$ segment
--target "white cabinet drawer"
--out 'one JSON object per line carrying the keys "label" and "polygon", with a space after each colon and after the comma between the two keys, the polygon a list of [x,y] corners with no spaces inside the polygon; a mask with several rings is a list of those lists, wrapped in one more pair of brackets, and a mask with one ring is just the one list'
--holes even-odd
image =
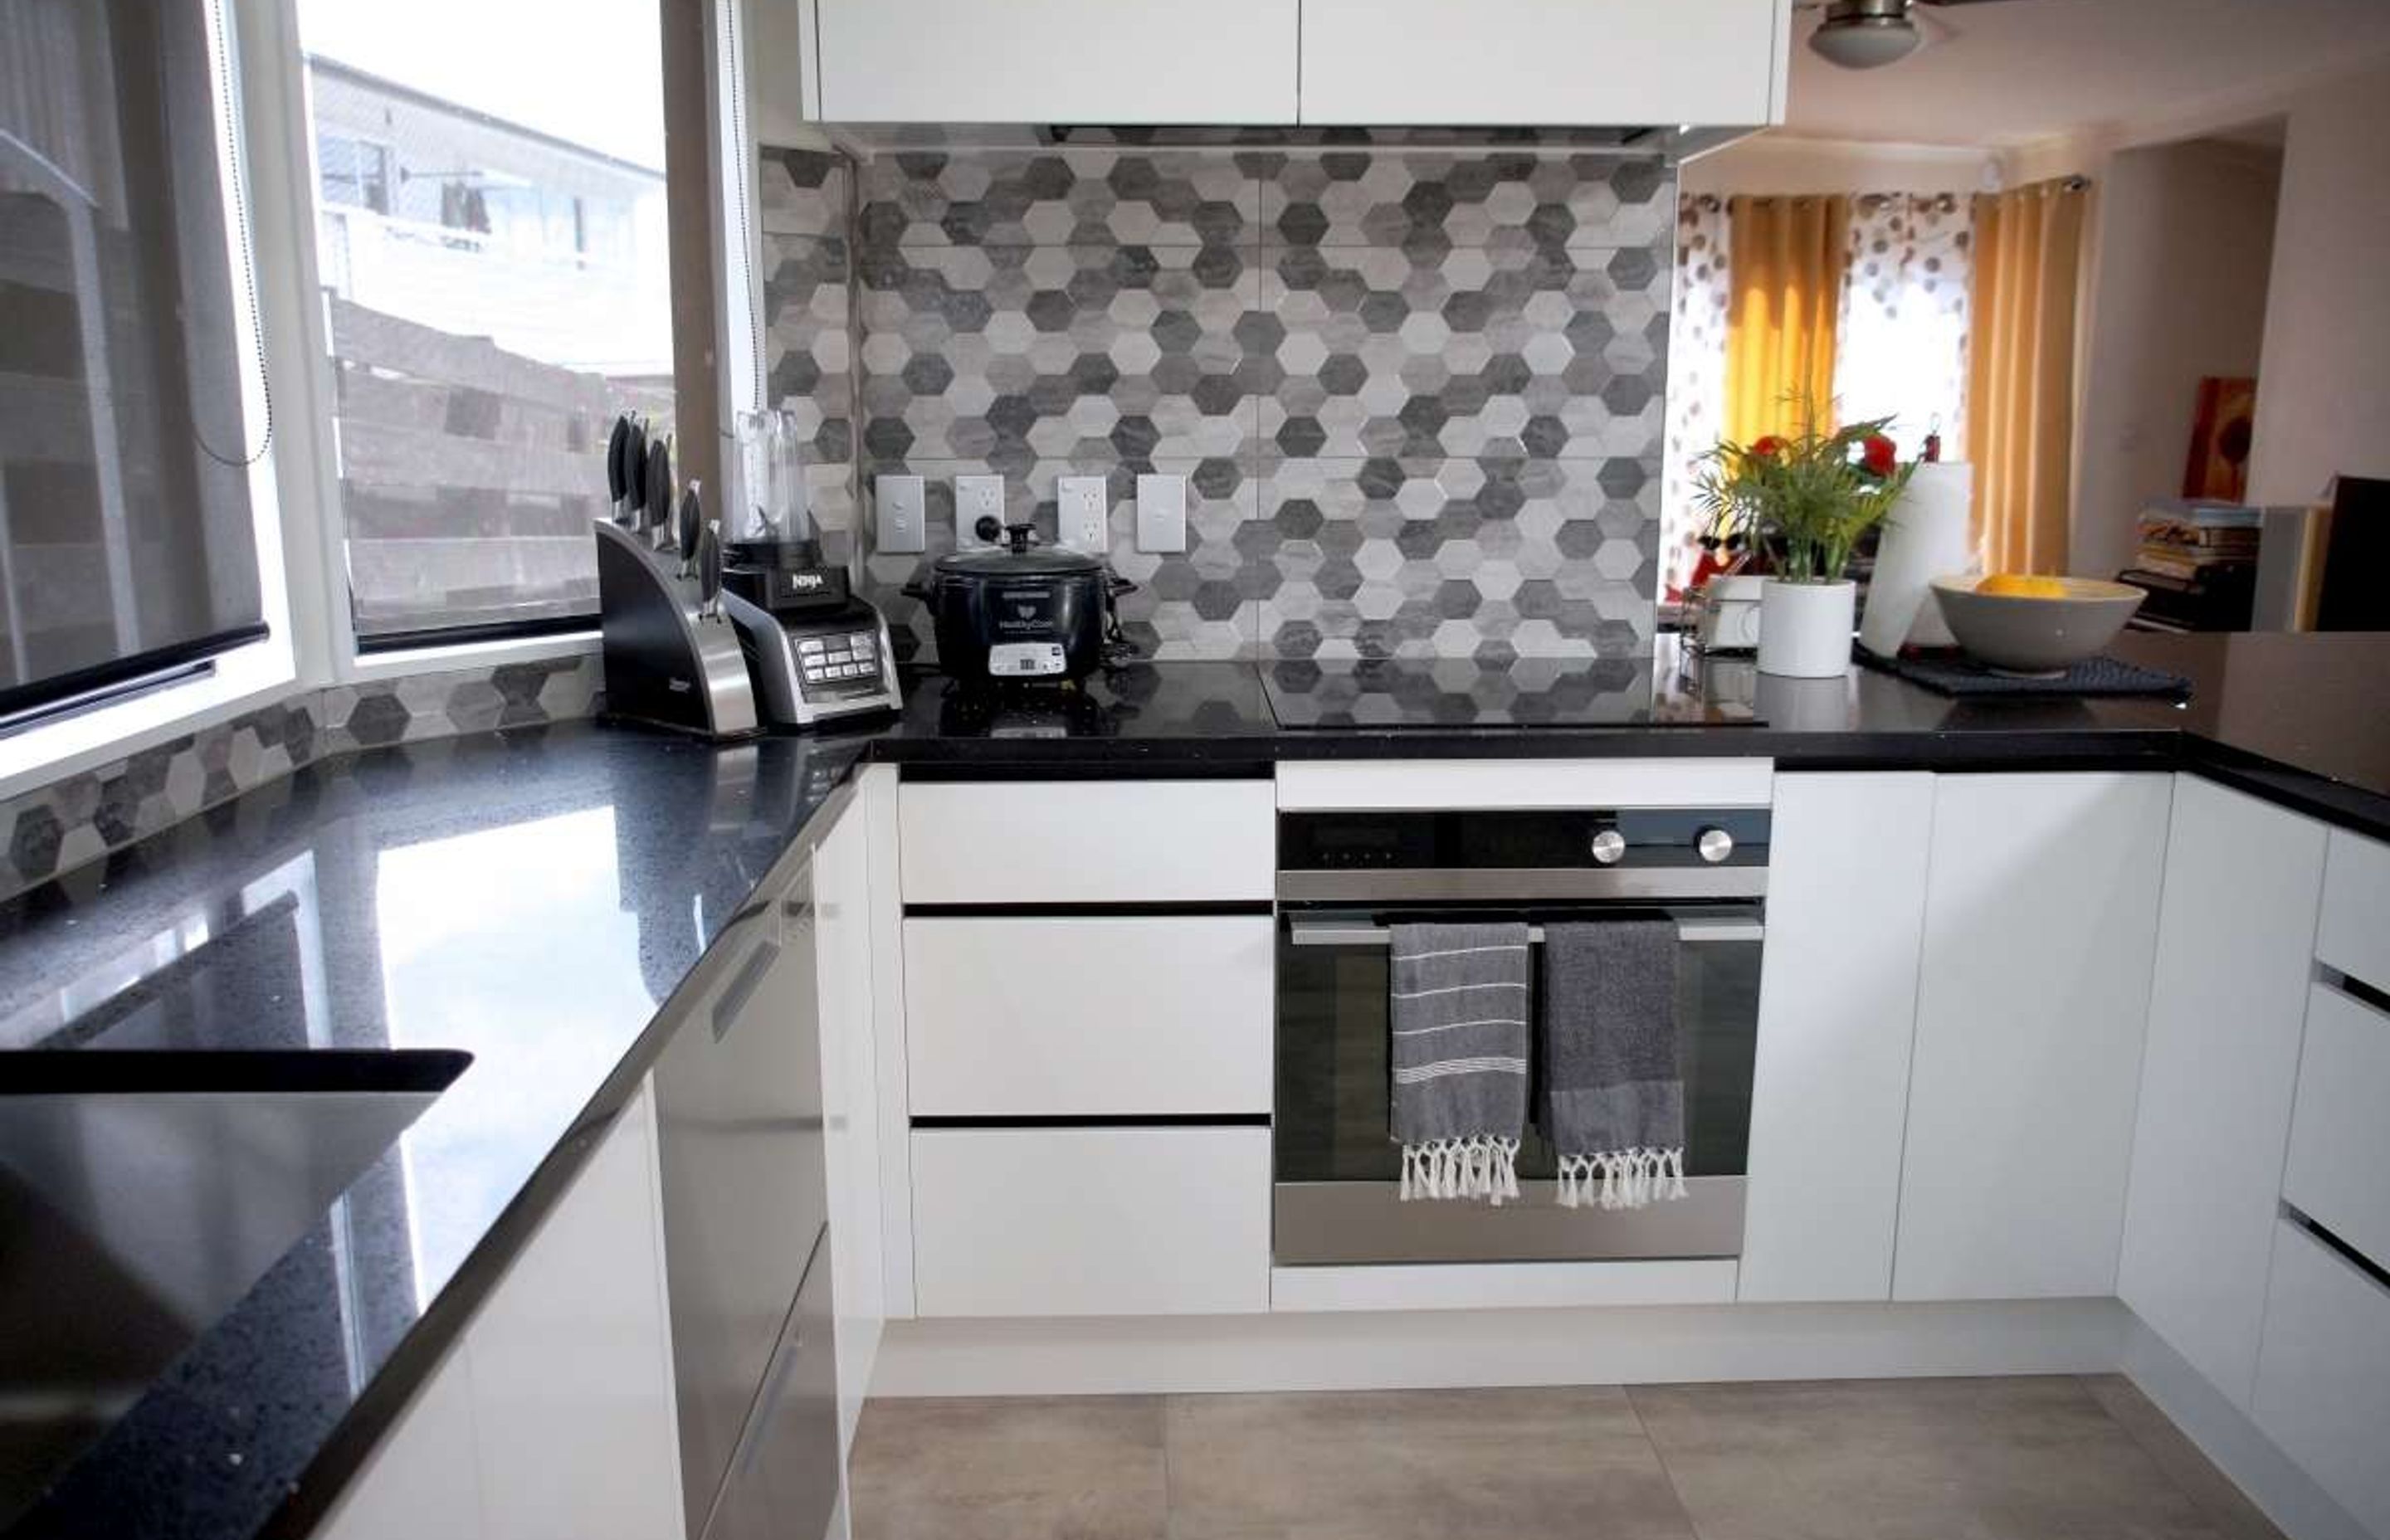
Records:
{"label": "white cabinet drawer", "polygon": [[2390,1127],[2382,1111],[2390,1102],[2390,1016],[2323,984],[2311,989],[2282,1193],[2291,1203],[2381,1267],[2390,1265]]}
{"label": "white cabinet drawer", "polygon": [[1255,916],[913,918],[905,923],[907,1069],[912,1113],[923,1116],[1233,1114],[1267,1112],[1271,1102],[1273,921]]}
{"label": "white cabinet drawer", "polygon": [[1266,780],[1099,781],[905,784],[900,789],[901,880],[906,905],[1255,901],[1273,896],[1275,864],[1275,794]]}
{"label": "white cabinet drawer", "polygon": [[920,1316],[1046,1316],[1253,1313],[1267,1310],[1269,1284],[1269,1134],[1262,1127],[917,1130],[912,1142],[918,1306]]}
{"label": "white cabinet drawer", "polygon": [[2390,990],[2390,846],[2336,828],[2330,836],[2323,902],[2318,928],[2317,956],[2329,967],[2381,989]]}
{"label": "white cabinet drawer", "polygon": [[2278,1445],[2372,1534],[2390,1535],[2390,1463],[2383,1459],[2384,1430],[2390,1427],[2390,1291],[2301,1229],[2284,1222],[2278,1230],[2254,1404],[2255,1419]]}

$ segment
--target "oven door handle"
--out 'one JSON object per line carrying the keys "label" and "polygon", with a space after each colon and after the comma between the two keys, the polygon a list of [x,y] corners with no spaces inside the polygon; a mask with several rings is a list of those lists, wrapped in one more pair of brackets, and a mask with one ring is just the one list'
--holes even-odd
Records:
{"label": "oven door handle", "polygon": [[[1390,946],[1391,930],[1363,919],[1293,917],[1289,919],[1289,940],[1297,946]],[[1690,918],[1677,921],[1678,938],[1684,943],[1763,942],[1766,929],[1761,921],[1731,918]],[[1533,926],[1529,931],[1530,943],[1540,943],[1545,938],[1544,927]]]}

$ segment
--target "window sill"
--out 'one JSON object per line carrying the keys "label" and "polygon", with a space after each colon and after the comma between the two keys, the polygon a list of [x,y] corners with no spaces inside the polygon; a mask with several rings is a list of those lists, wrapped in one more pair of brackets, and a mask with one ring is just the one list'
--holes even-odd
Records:
{"label": "window sill", "polygon": [[219,656],[212,674],[34,728],[0,741],[0,801],[48,785],[97,765],[116,763],[156,744],[185,736],[292,695],[300,684],[288,640],[278,635]]}
{"label": "window sill", "polygon": [[599,635],[593,625],[590,630],[532,637],[443,646],[430,646],[352,657],[341,673],[340,683],[353,684],[419,674],[593,654],[599,650]]}

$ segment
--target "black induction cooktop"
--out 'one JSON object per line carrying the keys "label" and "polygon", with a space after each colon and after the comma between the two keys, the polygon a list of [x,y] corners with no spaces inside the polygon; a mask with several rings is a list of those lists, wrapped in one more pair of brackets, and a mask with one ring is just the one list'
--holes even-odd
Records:
{"label": "black induction cooktop", "polygon": [[1584,660],[1521,659],[1503,665],[1462,660],[1281,661],[1263,665],[1264,692],[1281,729],[1454,729],[1513,727],[1714,727],[1765,725],[1749,700],[1731,698],[1673,668],[1661,668],[1647,658]]}

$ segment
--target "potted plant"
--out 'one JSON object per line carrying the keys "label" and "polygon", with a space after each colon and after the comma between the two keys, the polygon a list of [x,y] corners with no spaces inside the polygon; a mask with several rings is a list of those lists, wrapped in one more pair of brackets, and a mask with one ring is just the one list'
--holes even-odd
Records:
{"label": "potted plant", "polygon": [[1769,575],[1762,588],[1758,666],[1762,673],[1795,677],[1839,677],[1849,664],[1856,610],[1856,584],[1844,574],[1861,535],[1884,519],[1900,497],[1915,468],[1898,460],[1895,447],[1883,431],[1892,418],[1870,418],[1829,432],[1820,429],[1814,402],[1799,401],[1802,426],[1792,436],[1766,436],[1747,446],[1724,441],[1706,456],[1699,491],[1714,527],[1740,531],[1768,564]]}

